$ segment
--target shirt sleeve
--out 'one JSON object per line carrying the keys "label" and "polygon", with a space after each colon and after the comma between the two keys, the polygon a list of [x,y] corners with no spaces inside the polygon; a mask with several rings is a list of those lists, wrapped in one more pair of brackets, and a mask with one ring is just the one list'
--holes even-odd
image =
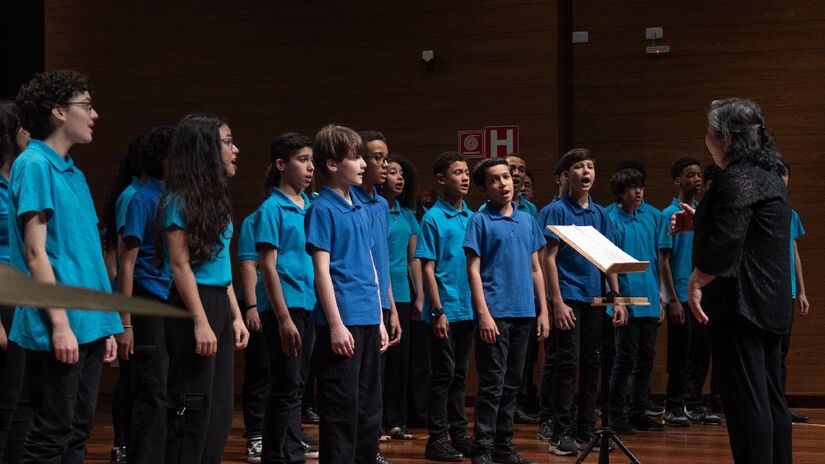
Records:
{"label": "shirt sleeve", "polygon": [[331,251],[332,236],[334,232],[332,227],[334,226],[330,212],[324,208],[318,208],[315,203],[308,209],[305,221],[305,230],[307,239],[306,246],[307,251],[310,252],[312,246],[328,252]]}
{"label": "shirt sleeve", "polygon": [[125,189],[117,199],[116,203],[115,212],[116,228],[119,233],[124,227],[125,227],[128,213],[128,209],[134,197],[133,194],[130,198],[126,198],[130,195]]}
{"label": "shirt sleeve", "polygon": [[531,225],[532,237],[532,251],[534,252],[538,251],[546,245],[546,241],[539,225],[535,219],[530,221]]}
{"label": "shirt sleeve", "polygon": [[673,213],[670,209],[664,209],[659,222],[659,228],[657,240],[658,242],[658,249],[673,249],[673,238],[670,234],[670,219]]}
{"label": "shirt sleeve", "polygon": [[54,209],[54,205],[52,199],[52,185],[50,177],[49,166],[45,163],[30,162],[17,172],[15,172],[16,176],[12,178],[11,189],[17,200],[17,216],[20,218],[27,213],[44,211],[50,214]]}
{"label": "shirt sleeve", "polygon": [[801,221],[801,218],[795,210],[792,210],[792,218],[791,237],[794,241],[805,235],[805,231]]}
{"label": "shirt sleeve", "polygon": [[126,212],[125,221],[123,229],[123,234],[124,238],[129,237],[135,238],[139,242],[143,242],[147,224],[152,220],[156,212],[147,202],[143,201],[141,197],[136,195],[129,204]]}
{"label": "shirt sleeve", "polygon": [[465,239],[462,246],[466,250],[470,250],[478,256],[481,256],[481,250],[483,246],[483,228],[482,215],[478,214],[470,218],[465,235]]}
{"label": "shirt sleeve", "polygon": [[424,217],[417,240],[417,244],[415,253],[415,257],[421,259],[436,260],[437,238],[437,230],[434,222],[429,215]]}
{"label": "shirt sleeve", "polygon": [[563,212],[558,208],[551,206],[549,206],[546,211],[541,217],[539,223],[542,228],[543,235],[547,241],[553,240],[555,242],[560,242],[559,238],[552,230],[547,227],[549,225],[563,225]]}
{"label": "shirt sleeve", "polygon": [[411,231],[411,235],[418,235],[420,230],[420,226],[418,222],[415,217],[414,211],[405,208],[406,209],[401,209],[408,222]]}
{"label": "shirt sleeve", "polygon": [[255,230],[254,234],[255,246],[260,244],[267,245],[279,250],[280,248],[280,238],[281,218],[278,209],[269,206],[261,209],[255,222]]}
{"label": "shirt sleeve", "polygon": [[253,213],[242,222],[238,243],[237,256],[237,261],[257,261],[258,257],[255,247],[254,231],[257,220],[257,214]]}
{"label": "shirt sleeve", "polygon": [[163,225],[164,229],[168,229],[174,226],[185,229],[186,223],[183,216],[183,212],[180,206],[180,202],[175,198],[171,196],[165,198],[163,221]]}

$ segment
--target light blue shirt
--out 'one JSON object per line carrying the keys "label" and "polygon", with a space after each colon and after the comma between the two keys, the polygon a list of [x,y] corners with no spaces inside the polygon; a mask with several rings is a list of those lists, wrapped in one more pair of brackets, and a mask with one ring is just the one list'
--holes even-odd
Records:
{"label": "light blue shirt", "polygon": [[642,305],[627,305],[629,317],[635,318],[642,317],[659,317],[660,299],[658,270],[658,238],[661,228],[662,216],[645,210],[651,207],[642,204],[631,217],[623,208],[614,208],[609,215],[614,222],[616,231],[613,240],[616,245],[632,257],[640,261],[649,261],[649,265],[645,271],[640,273],[623,273],[618,275],[620,295],[634,297],[647,297],[650,304],[646,306]]}
{"label": "light blue shirt", "polygon": [[0,262],[5,263],[10,263],[9,237],[9,231],[8,227],[9,217],[9,181],[0,173]]}
{"label": "light blue shirt", "polygon": [[[30,275],[24,252],[24,239],[23,220],[26,213],[45,212],[47,219],[46,251],[57,282],[61,284],[111,292],[98,232],[98,219],[84,174],[74,164],[70,154],[64,158],[43,142],[33,139],[16,160],[11,170],[9,213],[9,240],[12,265]],[[9,338],[27,350],[52,351],[51,324],[45,311],[29,307],[17,307]],[[79,345],[122,332],[122,328],[118,313],[65,308],[69,323]]]}
{"label": "light blue shirt", "polygon": [[[466,202],[462,201],[462,207],[459,211],[439,197],[435,204],[423,215],[415,256],[420,259],[434,261],[434,271],[439,298],[448,320],[452,322],[470,320],[474,318],[470,291],[467,276],[466,256],[462,246],[465,238],[468,223],[473,214],[469,209]],[[431,323],[430,304],[425,298],[425,306],[420,317],[427,323]]]}
{"label": "light blue shirt", "polygon": [[388,203],[374,188],[372,194],[369,193],[360,186],[351,186],[350,194],[354,201],[359,201],[371,218],[372,224],[370,231],[374,236],[371,250],[379,282],[381,298],[381,305],[383,309],[391,309],[389,291],[391,284],[388,242],[389,228],[388,224],[389,208]]}
{"label": "light blue shirt", "polygon": [[[678,300],[683,303],[688,301],[687,288],[689,279],[693,269],[693,240],[694,232],[690,231],[669,235],[670,227],[670,220],[673,214],[682,210],[679,198],[673,198],[671,204],[663,209],[660,238],[661,242],[659,248],[671,250],[669,261],[673,281]],[[693,207],[697,206],[698,202],[694,200]],[[673,298],[669,294],[667,298]]]}
{"label": "light blue shirt", "polygon": [[796,299],[797,293],[797,277],[795,271],[795,265],[794,244],[797,239],[805,235],[805,231],[802,225],[801,220],[796,210],[792,210],[791,229],[791,244],[790,257],[791,281],[792,297]]}
{"label": "light blue shirt", "polygon": [[117,233],[120,233],[126,223],[126,218],[129,205],[135,193],[145,185],[139,178],[133,177],[131,182],[121,193],[118,197],[115,208],[116,216],[116,229]]}
{"label": "light blue shirt", "polygon": [[[254,234],[256,246],[266,245],[277,249],[276,271],[280,280],[283,297],[288,308],[300,308],[311,311],[316,303],[314,288],[314,276],[311,256],[306,252],[305,218],[310,205],[310,200],[307,195],[301,193],[304,203],[303,207],[298,206],[278,188],[274,188],[271,194],[260,206],[254,229]],[[262,280],[256,289],[259,312],[273,310],[273,304],[267,299]]]}
{"label": "light blue shirt", "polygon": [[[228,287],[232,280],[230,256],[230,242],[233,232],[233,225],[231,219],[221,237],[221,244],[216,246],[212,257],[199,265],[191,267],[197,284],[220,287]],[[174,226],[186,230],[185,214],[175,194],[169,194],[165,200],[163,214],[163,226],[165,231]],[[166,267],[170,269],[168,248],[165,255]]]}
{"label": "light blue shirt", "polygon": [[412,237],[418,235],[420,227],[415,217],[414,211],[401,207],[397,199],[389,213],[389,247],[390,273],[394,300],[398,302],[407,303],[411,302],[411,296],[408,266],[408,245]]}
{"label": "light blue shirt", "polygon": [[[237,260],[239,263],[243,261],[254,261],[257,265],[258,257],[255,246],[254,229],[254,225],[257,215],[257,211],[254,211],[243,220],[241,225],[238,242],[237,255]],[[256,302],[260,308],[261,298],[257,291],[257,287],[261,285],[261,274],[256,265]],[[243,286],[239,286],[236,290],[236,296],[238,300],[245,300],[246,303],[249,303],[243,292]]]}

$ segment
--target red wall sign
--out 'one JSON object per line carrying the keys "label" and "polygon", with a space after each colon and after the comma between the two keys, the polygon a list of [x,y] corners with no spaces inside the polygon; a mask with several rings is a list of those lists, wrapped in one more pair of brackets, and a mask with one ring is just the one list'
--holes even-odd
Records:
{"label": "red wall sign", "polygon": [[519,152],[519,126],[515,125],[507,125],[505,126],[487,126],[482,130],[470,130],[458,131],[458,151],[467,158],[488,158],[505,157],[507,154]]}

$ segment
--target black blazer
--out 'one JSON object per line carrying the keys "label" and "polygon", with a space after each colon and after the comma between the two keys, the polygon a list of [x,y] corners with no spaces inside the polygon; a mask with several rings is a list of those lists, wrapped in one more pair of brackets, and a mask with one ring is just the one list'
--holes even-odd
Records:
{"label": "black blazer", "polygon": [[793,308],[790,284],[790,226],[791,214],[786,187],[778,173],[745,161],[730,164],[718,177],[697,208],[694,219],[695,229],[693,248],[694,267],[717,278],[703,289],[702,305],[711,322],[723,320],[736,315],[743,317],[758,327],[774,333],[786,333],[790,328]]}

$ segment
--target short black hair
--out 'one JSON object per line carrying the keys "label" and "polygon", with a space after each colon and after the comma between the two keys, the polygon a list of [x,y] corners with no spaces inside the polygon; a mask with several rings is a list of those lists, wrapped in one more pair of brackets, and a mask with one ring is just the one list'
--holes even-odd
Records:
{"label": "short black hair", "polygon": [[158,179],[162,178],[164,173],[163,163],[171,147],[172,139],[174,138],[175,128],[170,126],[160,126],[152,129],[143,137],[143,141],[138,148],[142,152],[138,157],[138,162],[142,173]]}
{"label": "short black hair", "polygon": [[525,176],[529,178],[532,182],[535,182],[535,179],[533,173],[528,169],[529,170],[525,170]]}
{"label": "short black hair", "polygon": [[614,172],[617,172],[626,169],[634,169],[640,173],[646,180],[647,174],[646,169],[642,163],[636,160],[627,160],[619,163],[616,168]]}
{"label": "short black hair", "polygon": [[472,172],[472,179],[475,185],[479,187],[485,187],[486,179],[486,174],[489,168],[499,165],[507,166],[509,171],[509,165],[505,158],[489,158],[481,161],[475,166]]}
{"label": "short black hair", "polygon": [[704,167],[703,174],[703,180],[706,184],[714,181],[722,171],[722,169],[718,167],[715,163],[711,163]]}
{"label": "short black hair", "polygon": [[439,174],[446,174],[450,166],[455,162],[467,162],[467,159],[460,153],[456,151],[445,151],[438,155],[433,166],[433,175],[436,176]]}
{"label": "short black hair", "polygon": [[622,195],[627,188],[634,187],[645,187],[645,179],[643,174],[635,168],[626,168],[615,172],[610,181],[611,192],[613,192],[617,199]]}
{"label": "short black hair", "polygon": [[384,134],[378,131],[372,130],[365,130],[363,131],[359,131],[358,135],[362,138],[364,145],[372,141],[379,140],[387,144],[387,139]]}
{"label": "short black hair", "polygon": [[593,161],[595,164],[595,159],[589,149],[585,148],[574,148],[563,155],[557,165],[555,173],[559,175],[563,172],[568,170],[575,164],[582,161],[589,160]]}
{"label": "short black hair", "polygon": [[282,160],[287,163],[291,157],[300,150],[306,147],[312,147],[313,143],[312,139],[306,135],[294,132],[288,132],[278,136],[270,145],[270,167],[267,172],[265,184],[265,191],[269,191],[280,184],[281,177],[281,173],[275,166],[277,160]]}
{"label": "short black hair", "polygon": [[694,158],[685,156],[686,157],[679,158],[672,166],[671,171],[672,179],[676,180],[675,179],[680,176],[683,170],[688,167],[695,165],[701,167],[700,162]]}
{"label": "short black hair", "polygon": [[22,86],[16,98],[16,102],[19,110],[18,117],[21,125],[31,134],[32,138],[42,140],[48,137],[53,130],[49,121],[53,107],[67,104],[73,96],[79,93],[90,91],[89,78],[80,72],[69,70],[57,70],[37,74],[27,83]]}

